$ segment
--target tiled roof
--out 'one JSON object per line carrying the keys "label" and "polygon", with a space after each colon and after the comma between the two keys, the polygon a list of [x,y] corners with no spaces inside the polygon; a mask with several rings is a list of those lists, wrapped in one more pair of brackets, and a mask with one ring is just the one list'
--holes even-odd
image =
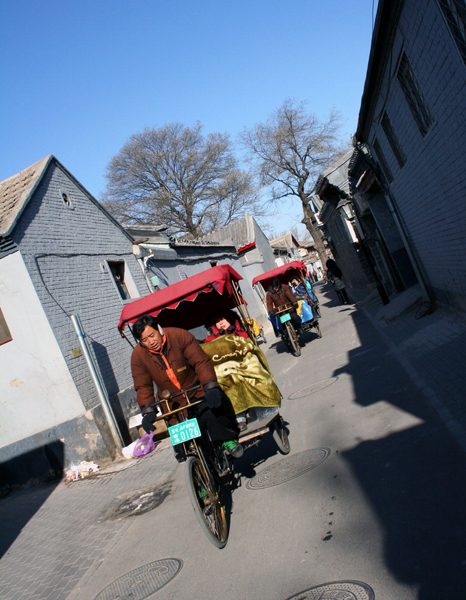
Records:
{"label": "tiled roof", "polygon": [[222,228],[205,235],[199,240],[206,242],[210,242],[215,241],[221,243],[231,244],[238,248],[255,242],[255,236],[254,219],[251,215],[245,214],[242,218],[237,220]]}
{"label": "tiled roof", "polygon": [[269,242],[272,247],[285,247],[294,248],[299,246],[299,242],[295,238],[291,232],[274,239]]}
{"label": "tiled roof", "polygon": [[24,209],[49,162],[53,157],[49,155],[25,169],[0,183],[0,235],[7,235],[11,232],[18,218]]}
{"label": "tiled roof", "polygon": [[349,194],[349,185],[348,172],[349,164],[355,149],[351,149],[325,171],[322,176],[324,181],[326,179],[330,185],[338,188],[344,192]]}

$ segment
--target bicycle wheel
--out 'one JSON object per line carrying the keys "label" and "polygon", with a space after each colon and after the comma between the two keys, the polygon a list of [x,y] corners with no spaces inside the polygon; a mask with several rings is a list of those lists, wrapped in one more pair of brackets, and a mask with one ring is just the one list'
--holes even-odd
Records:
{"label": "bicycle wheel", "polygon": [[301,349],[296,332],[290,321],[287,321],[285,324],[287,332],[287,336],[292,350],[298,358],[301,354]]}
{"label": "bicycle wheel", "polygon": [[289,453],[291,448],[287,433],[284,427],[283,420],[280,416],[278,419],[274,420],[270,426],[270,430],[272,431],[273,438],[278,447],[280,452],[285,455]]}
{"label": "bicycle wheel", "polygon": [[206,536],[212,544],[218,548],[223,548],[226,544],[228,537],[228,529],[225,511],[220,499],[219,489],[206,467],[198,457],[191,456],[187,459],[185,471],[186,484],[189,498],[199,523]]}

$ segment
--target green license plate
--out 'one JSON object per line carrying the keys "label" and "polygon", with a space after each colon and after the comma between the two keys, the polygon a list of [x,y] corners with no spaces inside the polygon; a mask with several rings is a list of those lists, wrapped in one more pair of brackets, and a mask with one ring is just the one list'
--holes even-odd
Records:
{"label": "green license plate", "polygon": [[168,427],[168,431],[173,445],[179,444],[201,436],[201,434],[198,423],[196,418],[194,418],[172,426]]}
{"label": "green license plate", "polygon": [[287,313],[285,314],[280,316],[280,322],[283,323],[287,322],[287,321],[291,320],[291,317],[289,313]]}

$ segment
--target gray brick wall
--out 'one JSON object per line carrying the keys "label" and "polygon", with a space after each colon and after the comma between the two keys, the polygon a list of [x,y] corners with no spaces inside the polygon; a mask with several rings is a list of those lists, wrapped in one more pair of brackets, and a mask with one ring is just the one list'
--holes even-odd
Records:
{"label": "gray brick wall", "polygon": [[265,235],[262,230],[254,220],[255,234],[255,238],[256,246],[259,250],[261,254],[263,262],[262,268],[262,272],[266,272],[275,268],[276,268],[275,257],[274,255],[268,239]]}
{"label": "gray brick wall", "polygon": [[[100,266],[104,260],[125,260],[140,294],[145,296],[149,291],[140,268],[132,252],[132,243],[124,233],[53,160],[47,172],[15,229],[12,236],[19,247],[47,316],[77,387],[86,409],[94,408],[98,403],[97,395],[88,370],[84,357],[73,358],[71,351],[79,346],[69,315],[78,314],[94,351],[109,395],[114,395],[132,384],[129,364],[131,349],[128,343],[119,336],[117,326],[123,303],[109,274],[102,272]],[[61,192],[65,192],[74,204],[73,210],[66,207],[61,198]]]}
{"label": "gray brick wall", "polygon": [[[425,0],[420,11],[419,1],[406,0],[376,108],[369,141],[377,137],[394,177],[390,188],[426,274],[439,299],[466,308],[466,264],[465,257],[466,243],[466,172],[464,154],[466,138],[466,68],[436,0]],[[422,138],[396,76],[396,65],[402,49],[406,53],[435,122],[431,130]],[[377,119],[384,109],[388,113],[397,136],[407,157],[407,163],[400,169]]]}

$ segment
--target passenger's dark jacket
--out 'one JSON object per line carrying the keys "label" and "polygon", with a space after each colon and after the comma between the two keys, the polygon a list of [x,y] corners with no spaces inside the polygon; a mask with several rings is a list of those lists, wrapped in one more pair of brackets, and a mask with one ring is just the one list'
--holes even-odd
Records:
{"label": "passenger's dark jacket", "polygon": [[[164,354],[168,362],[180,384],[181,388],[185,390],[199,383],[203,385],[217,380],[212,360],[201,348],[193,335],[187,331],[182,329],[168,327],[163,330],[166,337],[164,348]],[[141,408],[155,401],[153,383],[156,383],[159,395],[163,390],[169,390],[173,395],[180,391],[168,376],[164,363],[158,355],[151,352],[139,343],[133,350],[131,361],[131,367],[135,388],[137,392],[137,401]],[[201,387],[191,395],[202,399],[205,390]],[[186,405],[184,399],[180,397],[175,400],[181,406]],[[167,412],[166,406],[162,402],[162,411]]]}

